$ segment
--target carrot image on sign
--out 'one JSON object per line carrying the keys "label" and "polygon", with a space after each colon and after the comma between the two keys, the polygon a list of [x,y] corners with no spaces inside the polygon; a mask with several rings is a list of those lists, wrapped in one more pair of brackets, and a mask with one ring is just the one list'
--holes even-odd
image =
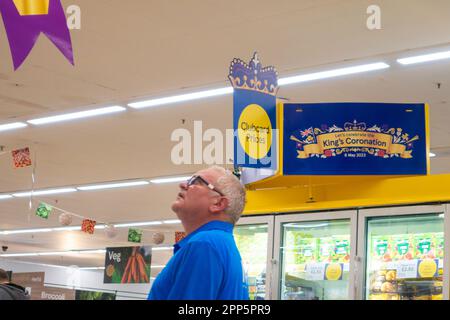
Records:
{"label": "carrot image on sign", "polygon": [[121,283],[148,283],[149,279],[147,275],[145,258],[143,256],[138,250],[141,247],[133,247],[131,256],[128,259],[124,272],[122,276]]}

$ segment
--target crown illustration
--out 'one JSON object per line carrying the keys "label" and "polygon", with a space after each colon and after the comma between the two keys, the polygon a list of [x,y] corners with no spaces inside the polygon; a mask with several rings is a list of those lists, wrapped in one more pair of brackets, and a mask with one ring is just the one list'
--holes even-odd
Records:
{"label": "crown illustration", "polygon": [[240,59],[236,58],[231,62],[229,75],[228,77],[233,87],[237,89],[244,89],[251,90],[273,95],[276,95],[278,87],[278,77],[276,69],[272,66],[263,67],[258,59],[257,53],[255,52],[249,64],[246,63]]}
{"label": "crown illustration", "polygon": [[355,121],[354,119],[353,123],[349,122],[346,122],[344,125],[344,129],[347,131],[362,131],[366,130],[366,124],[363,122],[357,123],[356,119]]}
{"label": "crown illustration", "polygon": [[49,11],[49,1],[51,0],[13,0],[14,4],[18,11],[21,16],[38,15],[47,15]]}

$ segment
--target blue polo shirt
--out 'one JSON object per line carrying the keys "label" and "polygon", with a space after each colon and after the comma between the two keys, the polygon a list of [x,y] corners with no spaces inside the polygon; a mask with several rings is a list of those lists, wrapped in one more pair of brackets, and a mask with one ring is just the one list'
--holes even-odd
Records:
{"label": "blue polo shirt", "polygon": [[233,237],[233,224],[220,221],[213,221],[204,225],[189,235],[174,246],[174,255],[155,280],[148,296],[148,300],[249,300],[248,289],[242,266],[241,257]]}

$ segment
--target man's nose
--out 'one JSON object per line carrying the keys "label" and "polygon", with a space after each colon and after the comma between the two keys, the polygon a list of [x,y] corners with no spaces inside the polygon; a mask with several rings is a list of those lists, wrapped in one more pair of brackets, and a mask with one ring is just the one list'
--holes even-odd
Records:
{"label": "man's nose", "polygon": [[187,190],[188,189],[187,184],[186,182],[183,182],[179,184],[180,189]]}

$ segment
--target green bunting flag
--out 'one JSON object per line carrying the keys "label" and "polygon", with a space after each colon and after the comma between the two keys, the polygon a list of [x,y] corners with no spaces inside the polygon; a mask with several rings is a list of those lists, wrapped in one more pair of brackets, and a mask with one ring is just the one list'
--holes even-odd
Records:
{"label": "green bunting flag", "polygon": [[53,208],[51,206],[41,202],[36,211],[36,216],[38,216],[44,219],[48,219],[49,215],[51,212]]}
{"label": "green bunting flag", "polygon": [[129,242],[140,243],[142,239],[142,230],[136,229],[134,229],[130,228],[128,232],[128,240]]}

